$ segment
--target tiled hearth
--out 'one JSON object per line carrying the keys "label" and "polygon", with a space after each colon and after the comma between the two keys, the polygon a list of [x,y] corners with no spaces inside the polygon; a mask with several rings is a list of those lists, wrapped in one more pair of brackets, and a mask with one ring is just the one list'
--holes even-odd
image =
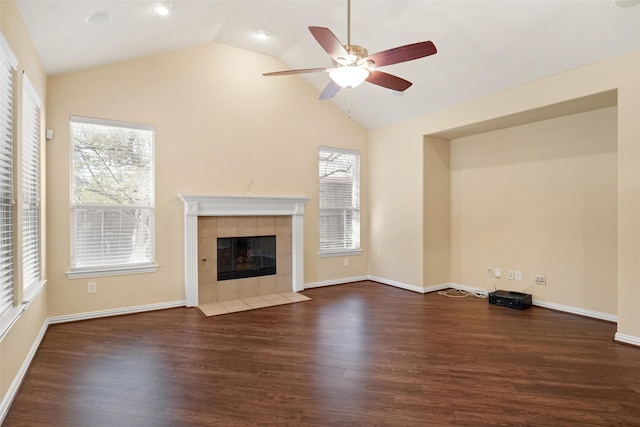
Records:
{"label": "tiled hearth", "polygon": [[311,298],[296,292],[289,291],[281,293],[244,298],[240,299],[223,301],[199,305],[199,310],[207,317],[243,311],[299,302],[311,300]]}

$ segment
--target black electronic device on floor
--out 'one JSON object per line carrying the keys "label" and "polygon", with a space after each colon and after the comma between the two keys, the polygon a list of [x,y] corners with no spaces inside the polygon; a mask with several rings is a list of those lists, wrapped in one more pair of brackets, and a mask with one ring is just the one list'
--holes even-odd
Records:
{"label": "black electronic device on floor", "polygon": [[532,298],[531,294],[512,291],[497,290],[489,293],[488,301],[491,304],[513,308],[521,310],[528,308],[532,305]]}

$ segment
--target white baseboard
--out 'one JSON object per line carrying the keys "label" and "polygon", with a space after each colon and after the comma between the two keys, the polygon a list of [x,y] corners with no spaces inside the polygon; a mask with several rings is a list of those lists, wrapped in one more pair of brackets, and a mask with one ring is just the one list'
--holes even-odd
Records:
{"label": "white baseboard", "polygon": [[68,315],[51,317],[47,319],[48,324],[53,324],[62,323],[106,317],[144,312],[172,308],[182,307],[186,306],[186,300],[169,302],[145,305],[106,310]]}
{"label": "white baseboard", "polygon": [[427,287],[426,288],[408,284],[376,276],[369,276],[369,280],[381,283],[387,285],[411,291],[423,294],[440,290],[448,288],[450,284],[443,284]]}
{"label": "white baseboard", "polygon": [[314,288],[335,285],[340,285],[360,281],[368,280],[395,287],[423,294],[447,288],[449,284],[438,285],[426,288],[416,286],[396,281],[375,276],[367,275],[368,276],[363,276],[344,278],[316,282],[306,283],[304,285],[304,289]]}
{"label": "white baseboard", "polygon": [[369,276],[369,280],[381,283],[387,285],[403,289],[419,293],[425,293],[424,288],[413,285],[408,284],[376,276]]}
{"label": "white baseboard", "polygon": [[425,287],[421,287],[376,276],[369,275],[367,276],[363,276],[330,280],[326,281],[313,282],[304,284],[305,289],[336,285],[340,285],[352,282],[368,280],[414,292],[424,294],[450,288],[466,290],[472,292],[486,294],[488,291],[462,285],[451,283],[447,283]]}
{"label": "white baseboard", "polygon": [[35,355],[39,347],[48,327],[48,323],[45,321],[22,364],[19,370],[0,403],[0,424],[2,424],[21,385]]}
{"label": "white baseboard", "polygon": [[615,341],[640,347],[640,337],[636,337],[624,334],[618,333],[616,333],[614,339]]}
{"label": "white baseboard", "polygon": [[354,277],[351,277],[322,281],[306,283],[303,285],[304,289],[314,288],[327,286],[338,285],[354,282],[369,280],[369,276],[358,276]]}
{"label": "white baseboard", "polygon": [[611,314],[590,310],[554,303],[544,301],[536,299],[533,299],[532,303],[534,305],[555,310],[597,319],[617,323],[617,316]]}

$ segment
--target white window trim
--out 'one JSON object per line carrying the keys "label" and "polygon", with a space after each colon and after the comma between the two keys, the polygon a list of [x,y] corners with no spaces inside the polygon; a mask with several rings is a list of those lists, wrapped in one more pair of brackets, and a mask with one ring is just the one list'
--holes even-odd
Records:
{"label": "white window trim", "polygon": [[[318,258],[326,258],[346,256],[361,255],[363,251],[359,243],[358,247],[349,249],[347,248],[318,250]],[[319,149],[324,149],[353,155],[354,154],[358,155],[359,164],[361,157],[361,153],[357,150],[353,150],[334,147],[326,146],[320,146]],[[361,188],[361,180],[360,171],[359,169],[358,184]],[[358,205],[357,211],[361,214],[361,209]],[[319,212],[321,212],[323,208],[319,208]]]}
{"label": "white window trim", "polygon": [[1,48],[5,57],[9,62],[14,70],[17,70],[17,66],[18,62],[17,58],[14,54],[8,43],[3,35],[0,32],[0,50]]}
{"label": "white window trim", "polygon": [[362,255],[362,248],[354,249],[332,250],[326,250],[318,253],[318,257],[323,258],[336,257],[354,255]]}
{"label": "white window trim", "polygon": [[[13,325],[15,323],[26,306],[23,304],[12,306],[0,314],[0,341],[4,338]],[[0,33],[0,61],[5,62],[10,66],[11,74],[16,72],[18,63],[17,59],[7,41],[2,33]],[[13,279],[11,286],[11,291],[15,299],[16,291],[15,273]],[[12,91],[15,95],[15,75],[12,74]],[[16,106],[12,102],[12,116],[15,121]],[[16,231],[14,227],[13,232],[14,239],[12,251],[15,251],[15,237]],[[12,124],[12,138],[15,138],[15,126]],[[12,270],[15,272],[16,264],[12,262]],[[15,175],[15,161],[12,174]],[[15,221],[15,212],[12,220]],[[15,197],[15,191],[12,196]],[[13,227],[16,226],[14,221]],[[15,179],[13,183],[15,186]]]}
{"label": "white window trim", "polygon": [[38,108],[42,108],[43,104],[43,103],[33,85],[30,81],[26,73],[23,73],[23,88],[33,100],[37,106]]}
{"label": "white window trim", "polygon": [[[42,263],[42,227],[39,225],[39,235],[40,239],[39,246],[38,262],[40,263],[40,276],[38,281],[27,284],[23,283],[23,301],[29,301],[35,297],[40,291],[46,281],[42,280],[42,273],[41,269]],[[25,72],[23,74],[23,91],[26,96],[30,97],[38,109],[41,115],[43,103]],[[24,161],[24,142],[23,140],[22,151],[23,155],[21,160]],[[40,207],[40,216],[37,220],[41,223],[42,208]],[[41,180],[41,171],[38,171],[38,180]],[[41,193],[37,202],[41,206]],[[41,160],[40,148],[38,148],[38,156]],[[23,110],[27,104],[23,101]],[[39,134],[37,144],[40,145]],[[23,128],[24,126],[24,112],[23,114]],[[24,240],[22,240],[23,248],[24,251]],[[23,131],[23,139],[24,137],[24,129]],[[24,193],[22,195],[24,199]]]}
{"label": "white window trim", "polygon": [[125,275],[147,273],[155,273],[158,269],[158,265],[151,263],[145,263],[141,264],[124,266],[117,266],[109,267],[103,266],[99,268],[74,268],[70,271],[66,273],[67,278],[71,279],[95,277],[100,277],[118,275]]}
{"label": "white window trim", "polygon": [[[40,294],[46,284],[46,280],[41,280],[33,284],[23,291],[23,303],[15,305],[4,312],[0,318],[0,342],[2,342],[13,326],[28,307],[31,302]],[[3,34],[0,32],[0,57],[3,61],[7,61],[14,72],[17,70],[18,61]],[[42,106],[42,102],[26,78],[23,82],[27,82],[25,89],[38,103],[40,109]],[[14,280],[13,286],[14,296],[16,289],[16,283]],[[14,264],[14,271],[16,267]]]}
{"label": "white window trim", "polygon": [[[69,279],[73,279],[122,275],[140,274],[147,273],[155,273],[160,267],[153,262],[144,263],[121,265],[89,267],[71,267],[65,276]],[[134,129],[153,131],[155,133],[155,126],[153,125],[130,122],[93,118],[78,116],[71,116],[70,120],[77,123],[95,124],[99,125],[121,127],[125,126]],[[151,258],[155,258],[155,134],[154,136],[154,152],[152,170],[153,170],[152,191],[154,195],[154,205],[144,208],[150,208],[154,214],[152,220],[152,241]],[[75,206],[71,203],[70,207]]]}
{"label": "white window trim", "polygon": [[71,116],[70,119],[73,122],[79,123],[100,125],[104,126],[119,127],[125,127],[133,129],[152,131],[156,132],[155,131],[155,126],[154,125],[123,121],[122,121],[94,118],[79,116]]}

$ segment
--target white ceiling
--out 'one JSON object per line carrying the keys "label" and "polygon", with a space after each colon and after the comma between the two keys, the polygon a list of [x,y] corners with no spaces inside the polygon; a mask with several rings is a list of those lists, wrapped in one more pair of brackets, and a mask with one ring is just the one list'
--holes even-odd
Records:
{"label": "white ceiling", "polygon": [[[371,53],[419,41],[432,40],[439,51],[436,55],[401,64],[384,67],[383,71],[397,75],[413,82],[413,86],[401,94],[367,83],[350,91],[342,90],[332,101],[346,111],[350,109],[352,118],[368,129],[376,129],[408,118],[415,117],[470,99],[628,52],[640,49],[640,0],[480,0],[458,1],[353,0],[351,7],[351,42],[365,47]],[[257,1],[167,0],[172,6],[170,17],[158,17],[151,12],[155,0],[15,0],[47,74],[54,75],[203,43],[213,40],[280,58],[290,68],[331,67],[331,60],[307,30],[309,26],[329,27],[344,44],[347,38],[347,0],[261,0]],[[329,81],[327,73],[302,74],[320,93]],[[104,24],[88,24],[84,18],[97,11],[108,11],[112,18]],[[272,34],[268,41],[258,40],[253,33],[262,28]],[[290,79],[298,76],[278,76],[264,79]],[[259,73],[281,70],[254,70]]]}

